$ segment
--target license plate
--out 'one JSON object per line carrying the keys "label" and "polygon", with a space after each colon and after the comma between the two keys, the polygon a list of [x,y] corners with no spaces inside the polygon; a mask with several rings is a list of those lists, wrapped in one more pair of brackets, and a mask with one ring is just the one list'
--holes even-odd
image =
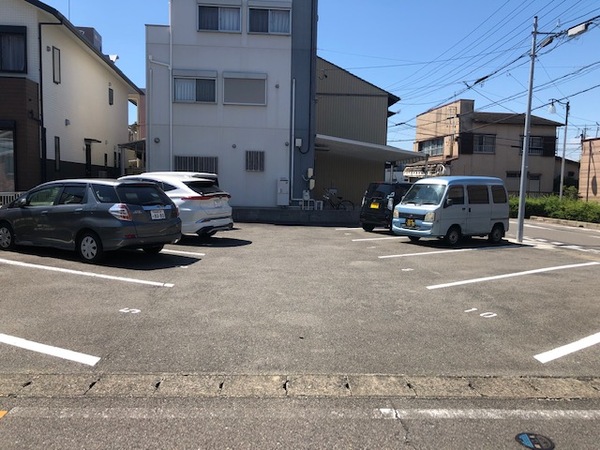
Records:
{"label": "license plate", "polygon": [[370,204],[370,208],[373,209],[378,209],[379,207],[379,203],[375,202],[373,202]]}
{"label": "license plate", "polygon": [[152,220],[159,220],[164,219],[166,218],[164,210],[160,209],[161,210],[151,210],[151,216]]}
{"label": "license plate", "polygon": [[406,227],[409,228],[414,228],[416,226],[415,221],[415,220],[411,218],[407,218],[409,219],[406,219]]}

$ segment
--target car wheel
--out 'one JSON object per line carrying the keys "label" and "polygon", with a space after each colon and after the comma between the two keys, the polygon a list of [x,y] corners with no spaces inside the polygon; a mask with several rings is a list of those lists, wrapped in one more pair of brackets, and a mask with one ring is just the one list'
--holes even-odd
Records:
{"label": "car wheel", "polygon": [[143,251],[148,254],[152,254],[155,255],[159,253],[163,249],[164,245],[157,245],[153,246],[143,247]]}
{"label": "car wheel", "polygon": [[413,242],[418,242],[420,239],[420,237],[418,236],[408,236],[410,241]]}
{"label": "car wheel", "polygon": [[371,232],[374,230],[375,226],[371,224],[363,224],[362,227],[364,231]]}
{"label": "car wheel", "polygon": [[95,263],[101,260],[103,256],[103,248],[102,243],[98,235],[92,231],[84,231],[79,237],[77,245],[77,250],[80,257],[84,262]]}
{"label": "car wheel", "polygon": [[498,224],[496,224],[488,236],[488,240],[493,244],[497,244],[501,242],[504,235],[504,229],[502,225]]}
{"label": "car wheel", "polygon": [[5,250],[9,250],[14,248],[15,244],[14,234],[11,226],[7,223],[2,223],[0,226],[0,249]]}
{"label": "car wheel", "polygon": [[457,226],[452,226],[448,231],[445,237],[445,242],[451,246],[457,245],[461,238],[461,236],[460,228]]}

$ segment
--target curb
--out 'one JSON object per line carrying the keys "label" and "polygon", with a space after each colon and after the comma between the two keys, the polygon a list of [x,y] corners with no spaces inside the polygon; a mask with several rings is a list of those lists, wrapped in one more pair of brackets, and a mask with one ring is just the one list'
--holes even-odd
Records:
{"label": "curb", "polygon": [[105,398],[109,397],[130,398],[343,398],[394,397],[421,399],[453,398],[458,399],[600,399],[600,377],[504,377],[482,376],[470,377],[351,374],[239,375],[158,373],[150,374],[0,374],[0,398]]}

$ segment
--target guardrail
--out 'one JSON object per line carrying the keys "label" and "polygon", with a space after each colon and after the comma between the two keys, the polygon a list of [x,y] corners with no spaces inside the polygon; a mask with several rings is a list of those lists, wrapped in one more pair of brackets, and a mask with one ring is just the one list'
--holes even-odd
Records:
{"label": "guardrail", "polygon": [[11,201],[15,199],[23,193],[21,192],[0,192],[0,206],[10,203]]}

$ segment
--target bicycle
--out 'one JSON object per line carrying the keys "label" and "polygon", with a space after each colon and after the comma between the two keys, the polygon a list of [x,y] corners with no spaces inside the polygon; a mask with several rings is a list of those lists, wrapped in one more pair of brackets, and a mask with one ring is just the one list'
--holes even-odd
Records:
{"label": "bicycle", "polygon": [[337,195],[337,190],[329,189],[324,189],[323,199],[324,198],[327,204],[331,209],[347,211],[354,211],[354,205],[352,201],[343,199],[343,197]]}

